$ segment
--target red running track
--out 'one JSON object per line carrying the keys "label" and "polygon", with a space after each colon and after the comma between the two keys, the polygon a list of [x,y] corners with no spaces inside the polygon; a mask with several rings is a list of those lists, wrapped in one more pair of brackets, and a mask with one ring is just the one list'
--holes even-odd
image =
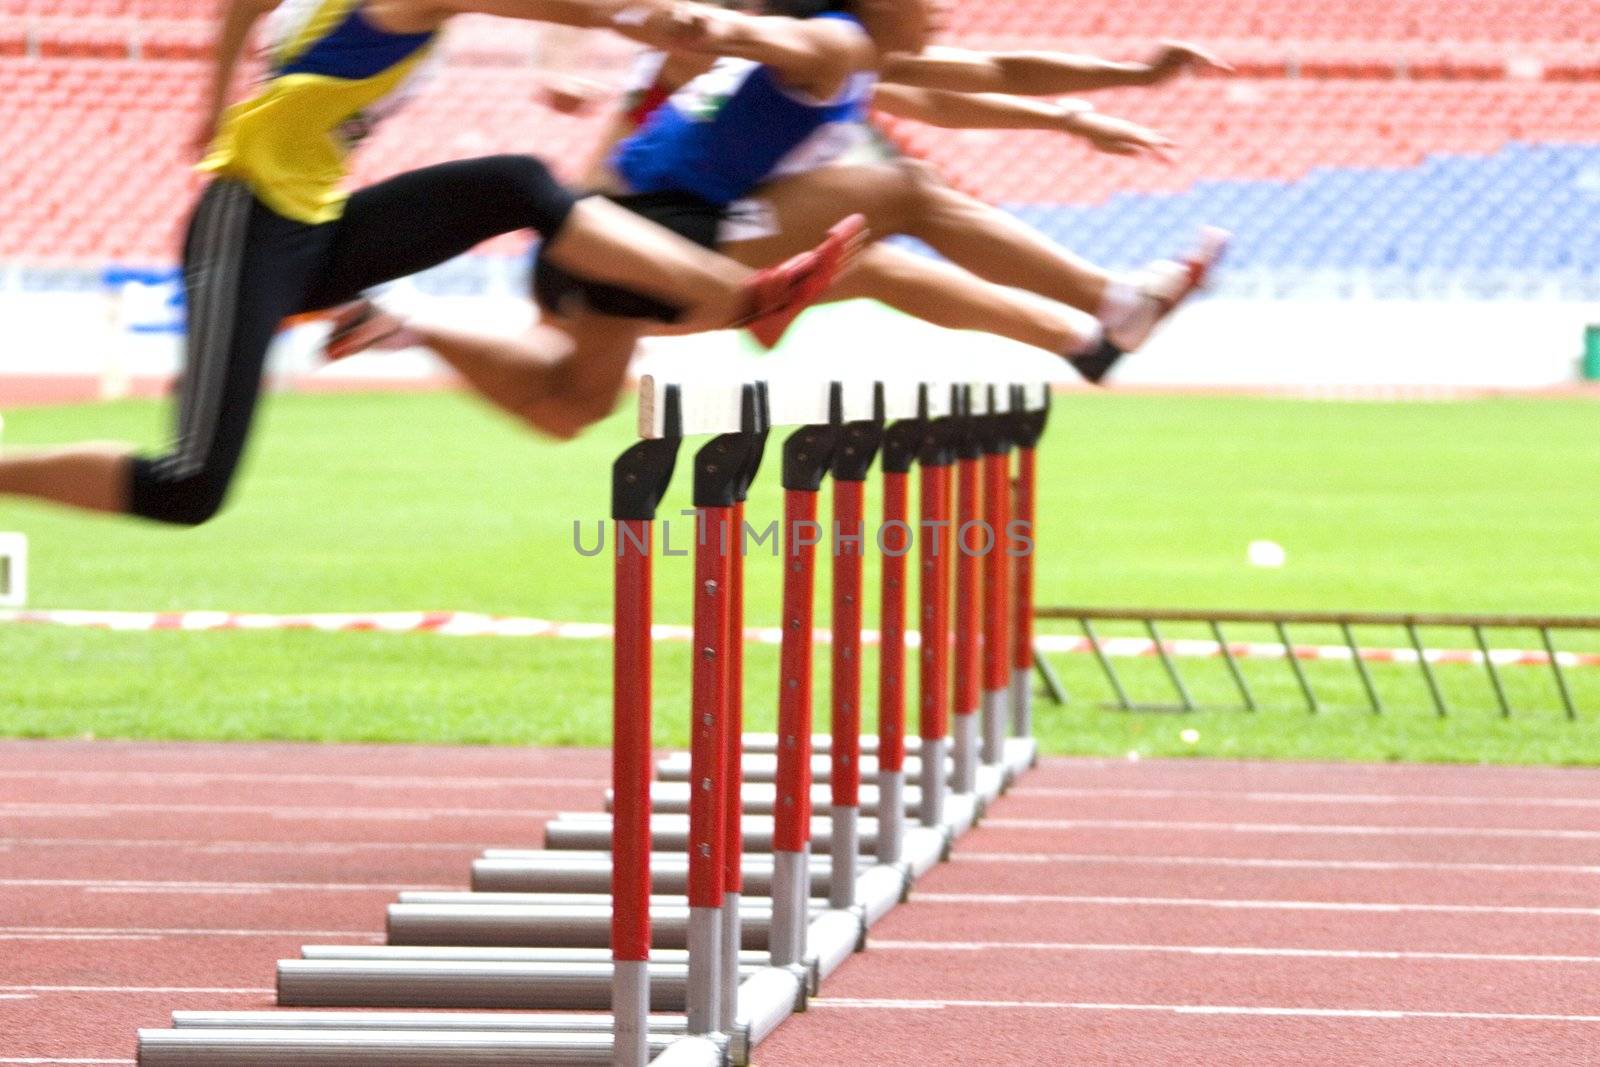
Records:
{"label": "red running track", "polygon": [[[1109,1064],[1519,1065],[1592,1063],[1600,1018],[1600,772],[1547,769],[1050,760],[992,808],[989,819],[874,932],[873,946],[838,972],[809,1012],[790,1021],[758,1052],[763,1067]],[[604,752],[259,745],[0,743],[0,1063],[130,1064],[136,1028],[164,1025],[174,1008],[270,1007],[274,963],[309,942],[377,943],[385,904],[402,888],[460,888],[482,847],[537,844],[548,812],[596,807],[608,767]]]}

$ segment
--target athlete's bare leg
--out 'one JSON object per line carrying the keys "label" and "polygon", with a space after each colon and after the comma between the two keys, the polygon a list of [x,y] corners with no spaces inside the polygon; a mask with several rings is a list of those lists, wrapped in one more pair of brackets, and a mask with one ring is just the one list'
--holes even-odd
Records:
{"label": "athlete's bare leg", "polygon": [[587,313],[566,317],[548,316],[529,332],[519,336],[488,335],[401,320],[369,305],[357,305],[343,312],[334,329],[365,333],[361,340],[382,348],[422,346],[437,354],[490,403],[542,433],[561,440],[568,440],[615,410],[636,347],[646,322]]}
{"label": "athlete's bare leg", "polygon": [[125,446],[89,444],[0,456],[0,495],[23,496],[84,510],[109,513],[126,513],[129,502],[133,450]]}
{"label": "athlete's bare leg", "polygon": [[750,294],[746,286],[753,272],[728,259],[705,249],[601,197],[591,197],[580,201],[546,253],[554,263],[572,273],[648,295],[685,311],[682,324],[697,332],[722,328],[748,317]]}
{"label": "athlete's bare leg", "polygon": [[772,262],[809,245],[843,211],[863,213],[874,238],[903,233],[923,240],[960,267],[988,281],[1024,289],[1092,314],[1099,314],[1114,275],[1070,253],[1006,213],[947,186],[923,164],[903,163],[833,167],[769,183],[757,195],[774,209],[777,233],[725,245],[723,251],[747,263]]}
{"label": "athlete's bare leg", "polygon": [[828,294],[828,300],[875,299],[914,317],[944,328],[985,332],[1030,345],[1057,356],[1072,356],[1096,342],[1098,329],[1090,316],[1023,290],[989,283],[958,267],[898,248],[880,244],[867,251]]}
{"label": "athlete's bare leg", "polygon": [[[1096,344],[1100,331],[1090,316],[1023,290],[989,283],[957,266],[880,243],[865,251],[826,295],[824,303],[871,298],[928,323],[950,329],[984,332],[1044,350],[1054,356],[1072,356]],[[729,256],[759,266],[755,243],[738,242],[727,246]],[[654,335],[675,335],[685,332],[668,327],[651,329]]]}

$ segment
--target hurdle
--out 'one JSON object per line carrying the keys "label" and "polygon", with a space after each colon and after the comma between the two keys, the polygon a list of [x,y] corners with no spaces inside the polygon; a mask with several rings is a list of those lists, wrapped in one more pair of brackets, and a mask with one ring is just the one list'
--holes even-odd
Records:
{"label": "hurdle", "polygon": [[[954,519],[1032,521],[1035,447],[1049,406],[1047,387],[1010,381],[898,383],[645,382],[640,387],[640,438],[613,465],[611,514],[614,544],[613,781],[604,812],[569,812],[548,823],[543,849],[490,849],[471,864],[471,892],[405,892],[388,908],[385,946],[308,946],[278,968],[278,1012],[174,1012],[172,1029],[139,1032],[142,1067],[206,1067],[243,1062],[313,1067],[376,1063],[453,1067],[484,1063],[738,1066],[852,954],[866,946],[871,926],[901,900],[1033,756],[1028,698],[1032,583],[1027,557],[974,552],[963,585],[955,537],[918,536],[910,523],[912,468],[920,470],[920,530],[956,534]],[[655,526],[685,439],[709,437],[693,457],[695,517],[690,753],[651,765]],[[793,428],[783,442],[782,625],[776,734],[743,734],[744,508],[773,427]],[[830,733],[813,735],[814,610],[818,546],[832,547]],[[877,737],[861,735],[865,549],[882,547]],[[865,489],[874,464],[883,470],[882,530],[868,532]],[[907,647],[918,648],[917,736],[906,736]],[[918,561],[920,646],[906,632],[911,552]],[[823,484],[832,479],[833,536],[817,520]],[[952,471],[967,462],[967,493],[951,511]]]}

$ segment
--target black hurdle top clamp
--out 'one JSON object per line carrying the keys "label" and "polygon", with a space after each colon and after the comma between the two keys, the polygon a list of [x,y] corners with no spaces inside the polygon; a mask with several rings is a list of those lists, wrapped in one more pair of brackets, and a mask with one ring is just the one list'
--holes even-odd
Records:
{"label": "black hurdle top clamp", "polygon": [[695,508],[730,507],[744,500],[759,468],[770,423],[765,385],[747,383],[741,387],[741,428],[738,432],[719,435],[702,446],[695,458],[693,501]]}
{"label": "black hurdle top clamp", "polygon": [[671,482],[683,436],[682,402],[679,385],[669,383],[664,390],[664,429],[661,437],[639,441],[622,453],[613,465],[611,514],[615,521],[654,521],[659,506]]}
{"label": "black hurdle top clamp", "polygon": [[888,427],[884,434],[881,449],[881,465],[885,474],[907,474],[923,448],[932,428],[930,416],[929,388],[926,383],[919,383],[917,413],[914,417],[900,419]]}
{"label": "black hurdle top clamp", "polygon": [[827,423],[804,425],[789,435],[783,446],[782,486],[786,491],[817,492],[833,464],[835,454],[843,437],[843,388],[840,382],[832,382],[829,391],[829,419]]}
{"label": "black hurdle top clamp", "polygon": [[[966,409],[966,391],[962,385],[950,385],[949,412],[940,418],[928,420],[928,429],[918,453],[918,460],[921,465],[934,467],[949,466],[960,456],[966,434],[964,416]],[[921,404],[927,397],[926,387],[919,397],[919,413],[924,416],[929,415],[929,409]]]}
{"label": "black hurdle top clamp", "polygon": [[1027,405],[1027,386],[1013,384],[1011,388],[1010,419],[1011,427],[1010,436],[1015,445],[1024,449],[1034,449],[1041,439],[1048,423],[1052,397],[1050,388],[1046,384],[1041,408],[1029,411]]}
{"label": "black hurdle top clamp", "polygon": [[885,435],[886,409],[884,385],[881,381],[874,384],[873,411],[870,418],[844,424],[842,437],[833,458],[832,474],[836,482],[864,482],[876,457]]}
{"label": "black hurdle top clamp", "polygon": [[953,460],[968,461],[981,459],[985,452],[984,416],[978,414],[975,410],[972,386],[968,385],[952,386],[952,416],[948,419],[951,450]]}
{"label": "black hurdle top clamp", "polygon": [[1007,455],[1015,444],[1013,433],[1014,427],[1012,406],[1017,399],[1014,391],[1007,399],[1007,403],[1002,406],[997,386],[990,384],[986,391],[986,411],[973,419],[975,439],[985,455]]}

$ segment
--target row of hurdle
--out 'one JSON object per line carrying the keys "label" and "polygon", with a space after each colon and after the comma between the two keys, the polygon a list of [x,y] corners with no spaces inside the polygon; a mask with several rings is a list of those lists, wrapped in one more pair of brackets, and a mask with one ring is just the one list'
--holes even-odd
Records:
{"label": "row of hurdle", "polygon": [[[242,1065],[452,1067],[498,1064],[736,1067],[866,941],[868,933],[1035,758],[1031,701],[1036,447],[1048,421],[1049,387],[1023,382],[694,382],[645,378],[639,394],[639,439],[613,464],[611,552],[615,569],[613,785],[603,812],[562,814],[547,825],[543,849],[489,850],[472,864],[470,892],[405,892],[388,908],[386,945],[310,946],[277,966],[278,1011],[175,1011],[171,1028],[139,1031],[141,1067]],[[690,752],[653,761],[653,559],[660,508],[687,438],[705,436],[692,469],[695,524]],[[791,428],[781,447],[782,627],[775,734],[744,732],[745,503],[776,427]],[[813,735],[814,608],[819,548],[831,554],[830,733]],[[862,735],[864,561],[869,549],[880,554],[877,736]],[[865,488],[874,465],[882,472],[882,520],[869,529]],[[818,523],[819,497],[832,480],[832,525]],[[915,735],[907,710],[915,651]],[[920,488],[916,515],[910,509],[913,472]]]}

